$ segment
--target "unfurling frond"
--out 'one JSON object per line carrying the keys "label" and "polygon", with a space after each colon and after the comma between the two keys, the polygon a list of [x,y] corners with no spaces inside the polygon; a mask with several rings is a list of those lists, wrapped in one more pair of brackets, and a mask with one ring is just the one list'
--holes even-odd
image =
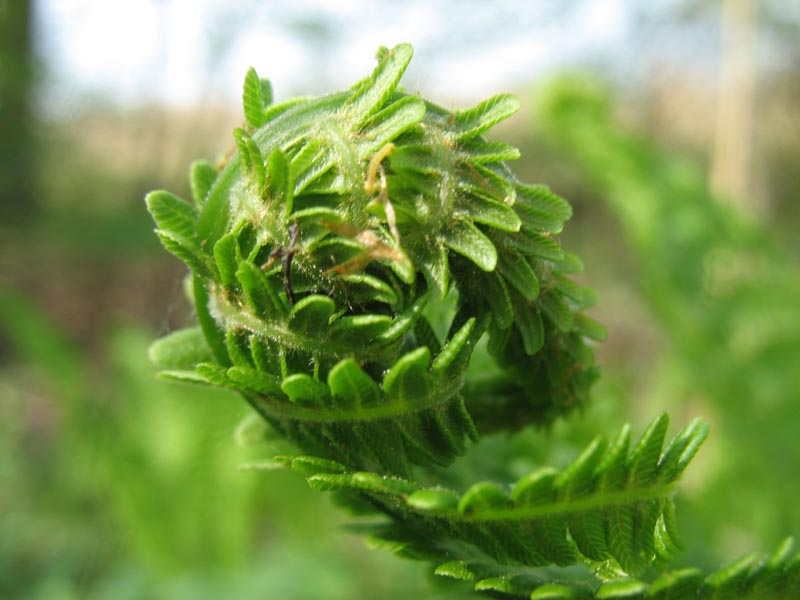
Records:
{"label": "unfurling frond", "polygon": [[610,444],[598,437],[577,459],[561,471],[543,467],[506,486],[490,482],[475,483],[462,493],[438,487],[428,488],[401,478],[351,470],[344,464],[310,457],[278,457],[274,460],[304,474],[313,488],[326,491],[346,491],[355,494],[392,517],[391,527],[380,527],[374,536],[391,544],[398,531],[402,532],[400,550],[435,557],[440,548],[471,547],[461,556],[451,549],[448,563],[439,567],[439,573],[469,572],[470,555],[477,551],[496,564],[534,566],[567,566],[584,562],[636,575],[676,545],[677,534],[674,530],[672,497],[676,482],[708,433],[707,427],[696,420],[665,446],[664,440],[669,419],[664,414],[649,427],[635,446],[631,447],[628,427]]}
{"label": "unfurling frond", "polygon": [[[743,562],[704,579],[694,571],[671,572],[650,584],[632,580],[580,585],[553,580],[551,569],[583,564],[602,577],[641,576],[648,567],[669,557],[678,545],[672,499],[676,483],[706,436],[707,427],[696,420],[665,446],[667,416],[658,417],[633,447],[627,427],[610,443],[598,438],[564,470],[541,468],[512,483],[483,481],[460,491],[416,483],[432,480],[485,433],[545,425],[585,404],[596,375],[591,340],[605,339],[605,330],[581,312],[594,302],[594,293],[570,279],[583,268],[579,258],[562,250],[558,236],[572,212],[568,203],[544,186],[521,183],[505,163],[520,156],[517,148],[482,136],[520,108],[519,100],[504,93],[464,110],[448,111],[397,87],[412,57],[410,45],[379,49],[375,72],[343,93],[273,104],[270,83],[248,70],[243,89],[244,124],[234,131],[235,149],[221,168],[199,160],[191,168],[192,204],[160,190],[145,198],[163,245],[191,269],[190,292],[199,325],[167,335],[152,346],[149,355],[167,379],[239,391],[276,435],[289,441],[306,456],[274,458],[270,464],[299,470],[315,490],[332,491],[389,520],[373,529],[371,539],[402,556],[434,562],[440,575],[475,582],[475,589],[502,596],[528,598],[597,598],[760,597],[768,591],[789,598],[797,586],[797,558],[787,550],[759,566]],[[469,366],[475,355],[487,372]]]}
{"label": "unfurling frond", "polygon": [[[338,460],[356,468],[408,476],[412,465],[448,465],[480,431],[520,428],[530,423],[545,423],[583,403],[595,375],[592,354],[584,339],[598,333],[580,312],[590,294],[568,279],[556,234],[571,215],[569,205],[544,187],[518,183],[503,162],[519,155],[510,145],[486,142],[480,135],[520,107],[513,96],[501,95],[454,114],[397,90],[397,84],[411,57],[411,47],[405,45],[382,51],[374,74],[343,94],[276,105],[252,68],[245,79],[243,98],[247,128],[234,131],[237,151],[214,178],[205,162],[192,167],[193,206],[166,192],[153,192],[146,199],[164,245],[185,262],[195,274],[195,304],[210,356],[190,355],[179,366],[169,346],[184,347],[186,335],[167,336],[153,353],[169,378],[225,387],[240,391],[266,420],[304,451]],[[506,375],[489,389],[475,389],[464,382],[472,351],[482,336],[490,337],[489,351]],[[457,308],[435,334],[431,322],[442,297],[457,296]],[[486,404],[487,397],[497,397],[496,411]]]}

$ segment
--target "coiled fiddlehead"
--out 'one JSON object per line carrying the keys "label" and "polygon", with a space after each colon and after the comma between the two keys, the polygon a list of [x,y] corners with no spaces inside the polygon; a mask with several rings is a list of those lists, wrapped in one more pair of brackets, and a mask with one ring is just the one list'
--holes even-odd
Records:
{"label": "coiled fiddlehead", "polygon": [[[700,581],[695,574],[673,574],[650,585],[629,581],[597,589],[547,581],[527,572],[532,567],[584,563],[599,573],[638,574],[676,547],[672,497],[675,484],[707,434],[707,427],[695,421],[666,446],[667,416],[656,419],[633,448],[627,427],[611,445],[598,439],[565,470],[539,469],[509,486],[478,482],[462,493],[416,483],[415,470],[448,465],[483,433],[548,423],[584,403],[596,373],[588,338],[603,339],[604,329],[581,313],[594,296],[568,277],[581,269],[579,259],[563,251],[556,237],[571,214],[570,206],[543,186],[518,182],[505,163],[520,156],[510,145],[485,140],[482,134],[520,108],[512,95],[498,95],[470,109],[451,112],[396,87],[412,56],[410,45],[380,51],[374,73],[345,92],[273,105],[271,87],[251,69],[244,82],[245,128],[235,130],[236,149],[219,169],[201,160],[191,167],[192,204],[162,190],[146,196],[162,244],[191,268],[191,293],[200,326],[172,333],[151,346],[151,357],[166,378],[236,389],[271,427],[306,455],[274,458],[271,464],[301,471],[314,488],[348,494],[365,508],[389,516],[389,524],[375,529],[373,539],[402,555],[437,562],[439,574],[476,582],[476,589],[517,597],[644,597],[655,589],[659,598]],[[468,371],[475,351],[485,372]],[[730,582],[727,574],[708,580]]]}
{"label": "coiled fiddlehead", "polygon": [[[173,334],[152,349],[156,362],[171,367],[165,375],[239,390],[273,427],[306,452],[358,468],[407,476],[411,465],[448,465],[480,432],[548,422],[582,403],[596,372],[584,335],[602,335],[601,329],[578,311],[591,301],[591,294],[566,277],[579,266],[576,258],[563,252],[555,238],[570,214],[570,206],[543,186],[522,185],[503,162],[519,156],[516,148],[483,139],[482,133],[517,110],[520,103],[510,95],[496,96],[468,110],[450,112],[396,88],[413,52],[408,44],[380,50],[377,70],[347,92],[272,106],[270,88],[251,70],[245,81],[244,100],[247,128],[235,130],[237,150],[218,173],[204,162],[192,168],[193,206],[164,191],[151,193],[146,199],[165,247],[188,264],[194,275],[194,299],[201,329]],[[464,386],[464,376],[477,341],[488,332],[488,350],[502,371],[496,380],[472,389]],[[173,360],[176,344],[210,351],[180,365]],[[454,315],[436,309],[446,295],[457,299]],[[446,320],[438,335],[431,321]]]}

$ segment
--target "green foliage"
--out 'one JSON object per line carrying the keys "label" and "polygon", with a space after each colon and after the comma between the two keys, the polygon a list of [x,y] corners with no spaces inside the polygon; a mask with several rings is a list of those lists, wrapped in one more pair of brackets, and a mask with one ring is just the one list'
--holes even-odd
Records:
{"label": "green foliage", "polygon": [[[598,438],[571,464],[560,472],[546,467],[527,475],[506,487],[487,482],[475,483],[461,494],[441,487],[426,488],[410,481],[368,472],[352,472],[343,464],[311,457],[275,457],[275,461],[301,472],[313,488],[328,491],[350,490],[372,506],[390,506],[395,523],[391,531],[378,526],[373,537],[385,543],[399,542],[398,549],[407,554],[411,549],[422,556],[435,556],[440,548],[470,547],[500,564],[539,566],[571,566],[579,561],[634,574],[643,570],[659,555],[666,558],[675,546],[671,499],[675,483],[707,434],[707,427],[694,421],[661,452],[668,421],[665,415],[655,421],[633,449],[629,449],[629,432],[626,427],[612,445]],[[456,565],[469,565],[469,552],[461,559],[458,550],[450,550],[448,563],[437,570],[449,574]],[[393,538],[400,532],[401,540]]]}
{"label": "green foliage", "polygon": [[[237,426],[250,411],[231,393],[158,381],[143,357],[153,331],[126,322],[106,337],[99,355],[70,342],[69,337],[27,298],[5,289],[0,294],[0,320],[5,348],[11,350],[0,367],[2,383],[0,410],[0,468],[3,474],[0,502],[0,597],[20,600],[138,598],[221,600],[263,596],[265,588],[278,597],[352,599],[380,597],[429,597],[419,565],[397,561],[391,555],[371,552],[352,543],[344,554],[338,550],[349,541],[339,534],[307,544],[321,529],[336,531],[343,518],[321,497],[310,494],[304,481],[291,472],[273,473],[268,481],[241,470],[241,465],[260,456],[263,430],[244,432]],[[193,352],[195,329],[183,339],[186,352]],[[312,568],[314,580],[297,576]],[[297,511],[315,518],[297,521]],[[358,582],[349,574],[361,572]]]}
{"label": "green foliage", "polygon": [[[192,168],[193,206],[162,190],[149,194],[146,201],[165,247],[188,265],[193,274],[193,298],[200,327],[174,333],[154,343],[150,356],[168,378],[235,390],[249,402],[277,437],[286,439],[304,455],[272,457],[267,466],[288,466],[304,475],[313,489],[334,492],[344,504],[386,519],[369,527],[370,539],[402,556],[436,562],[438,574],[476,582],[475,590],[515,597],[668,597],[679,589],[700,589],[701,597],[751,593],[768,576],[744,567],[705,579],[670,573],[650,584],[623,578],[651,575],[678,547],[672,498],[675,485],[707,434],[707,427],[696,420],[664,447],[668,418],[658,417],[631,449],[628,427],[610,444],[598,438],[564,470],[540,468],[514,481],[480,481],[459,492],[440,485],[436,477],[483,434],[549,424],[584,404],[596,375],[590,339],[603,339],[605,330],[582,313],[595,296],[568,277],[581,270],[580,259],[563,251],[557,237],[572,214],[570,206],[544,186],[520,183],[504,162],[520,155],[514,148],[481,136],[519,109],[519,100],[503,94],[454,113],[403,92],[397,86],[413,54],[409,45],[380,49],[375,72],[345,92],[271,106],[269,88],[251,68],[245,80],[243,99],[247,128],[234,131],[236,149],[212,182],[203,162]],[[607,584],[571,584],[545,569],[585,566]],[[776,590],[793,586],[793,560],[784,555],[767,570]],[[491,374],[476,379],[468,366],[476,354]]]}
{"label": "green foliage", "polygon": [[[677,400],[708,406],[721,426],[714,444],[727,463],[712,474],[707,486],[709,493],[692,518],[708,547],[724,549],[728,544],[727,530],[735,523],[744,530],[760,530],[771,544],[779,542],[787,528],[800,529],[800,515],[795,498],[800,492],[800,446],[795,443],[799,413],[796,393],[800,386],[800,274],[795,257],[781,245],[772,228],[710,193],[704,174],[695,164],[659,149],[639,135],[622,127],[613,117],[611,96],[606,88],[591,78],[563,77],[542,90],[539,105],[539,127],[548,143],[558,149],[557,160],[568,162],[590,193],[606,203],[621,225],[624,252],[635,266],[635,293],[639,294],[669,343],[655,369],[650,394],[674,405]],[[750,510],[769,501],[770,511]],[[714,506],[714,520],[705,516],[708,506]]]}
{"label": "green foliage", "polygon": [[[52,485],[58,492],[32,498],[28,510],[61,514],[66,530],[40,532],[47,537],[52,535],[65,554],[87,552],[97,560],[97,543],[116,545],[118,536],[154,573],[173,573],[194,567],[208,570],[229,567],[241,562],[249,534],[247,524],[253,516],[252,493],[257,483],[236,476],[235,467],[244,458],[237,447],[218,436],[241,420],[242,411],[217,395],[195,391],[190,397],[183,389],[154,381],[152,369],[140,360],[149,334],[132,328],[120,330],[109,344],[109,358],[104,367],[120,388],[109,398],[107,381],[99,386],[91,364],[44,317],[17,294],[4,293],[0,295],[0,313],[10,340],[37,380],[55,390],[56,412],[64,423],[64,433],[41,449],[49,453],[46,470],[38,472],[37,486]],[[103,531],[103,538],[82,549],[81,544],[92,534],[81,521],[94,521],[109,529],[114,521],[127,524],[124,530]],[[18,568],[43,568],[34,548],[30,549],[31,566],[21,560]],[[183,348],[190,353],[196,350],[191,329],[183,338]],[[90,520],[83,509],[70,507],[67,499],[76,498],[76,505],[93,507]],[[26,519],[11,512],[11,527],[5,530],[3,537],[15,531],[14,516],[24,523]],[[190,399],[203,404],[203,410],[186,409]],[[171,496],[184,499],[179,503],[166,502]],[[125,412],[117,410],[124,397]],[[202,425],[207,418],[216,423]]]}

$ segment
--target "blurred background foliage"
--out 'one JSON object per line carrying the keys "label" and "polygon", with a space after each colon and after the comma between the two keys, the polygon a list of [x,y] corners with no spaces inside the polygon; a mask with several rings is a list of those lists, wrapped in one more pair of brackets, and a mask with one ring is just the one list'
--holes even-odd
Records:
{"label": "blurred background foliage", "polygon": [[[586,412],[545,432],[489,437],[457,466],[503,480],[545,462],[563,465],[594,433],[610,433],[627,419],[641,426],[663,409],[681,426],[698,414],[713,424],[711,437],[684,481],[678,501],[686,548],[679,563],[711,567],[745,552],[773,548],[785,534],[800,535],[800,226],[800,10],[778,0],[554,2],[534,9],[525,1],[440,3],[408,2],[260,2],[187,4],[178,0],[109,3],[0,0],[0,598],[375,598],[440,597],[461,589],[436,587],[424,568],[370,549],[341,527],[348,519],[291,473],[241,470],[240,466],[286,448],[273,444],[248,444],[236,427],[249,413],[243,401],[225,393],[159,382],[145,356],[149,341],[191,319],[181,291],[182,266],[160,249],[141,200],[146,190],[161,187],[189,195],[184,171],[194,157],[218,158],[233,145],[229,131],[241,121],[236,94],[247,65],[235,62],[242,54],[273,80],[280,98],[341,88],[368,71],[375,46],[409,40],[417,52],[406,85],[447,106],[466,106],[498,91],[513,91],[521,96],[524,110],[497,134],[520,147],[523,157],[513,166],[523,180],[546,183],[573,203],[575,216],[562,237],[565,246],[585,259],[583,281],[598,290],[601,299],[593,314],[611,333],[598,352],[605,373]],[[192,87],[175,86],[175,46],[186,49]],[[146,8],[156,30],[125,17],[133,5]],[[137,43],[116,32],[127,27],[151,52],[136,62]],[[253,39],[272,41],[274,54],[263,57]],[[193,30],[191,14],[206,15]],[[106,27],[113,35],[91,40]]]}

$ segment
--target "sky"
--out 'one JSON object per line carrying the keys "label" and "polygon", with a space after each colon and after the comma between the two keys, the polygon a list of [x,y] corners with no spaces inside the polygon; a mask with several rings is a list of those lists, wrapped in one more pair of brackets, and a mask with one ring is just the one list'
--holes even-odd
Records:
{"label": "sky", "polygon": [[54,111],[94,98],[126,107],[155,102],[177,107],[208,103],[226,103],[240,99],[242,78],[250,65],[272,80],[278,99],[300,94],[316,94],[348,86],[371,71],[377,47],[409,40],[415,47],[415,57],[404,81],[406,88],[434,97],[479,99],[509,89],[510,82],[527,81],[550,70],[602,54],[622,40],[631,26],[625,0],[610,0],[462,2],[361,0],[241,0],[114,0],[36,0],[36,38],[45,72],[44,82],[47,110]]}

